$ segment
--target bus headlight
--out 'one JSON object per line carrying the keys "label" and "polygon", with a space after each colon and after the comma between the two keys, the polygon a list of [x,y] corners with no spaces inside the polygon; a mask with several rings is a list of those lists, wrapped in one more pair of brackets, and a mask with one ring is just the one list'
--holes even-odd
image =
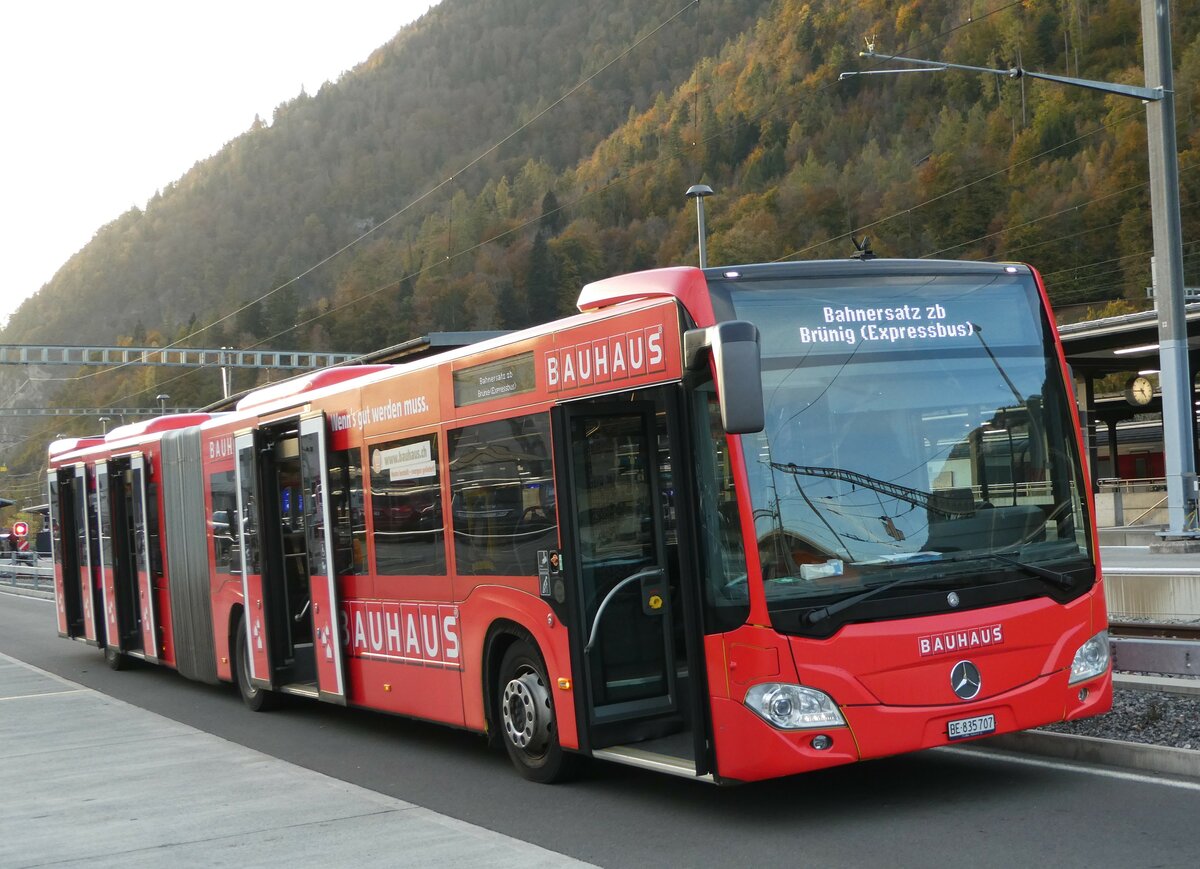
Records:
{"label": "bus headlight", "polygon": [[1101,631],[1083,644],[1076,652],[1072,663],[1069,684],[1075,684],[1102,674],[1108,669],[1110,661],[1110,649],[1107,631]]}
{"label": "bus headlight", "polygon": [[836,704],[828,694],[809,687],[784,683],[762,683],[750,688],[744,702],[753,711],[773,726],[782,729],[805,729],[844,725],[845,721]]}

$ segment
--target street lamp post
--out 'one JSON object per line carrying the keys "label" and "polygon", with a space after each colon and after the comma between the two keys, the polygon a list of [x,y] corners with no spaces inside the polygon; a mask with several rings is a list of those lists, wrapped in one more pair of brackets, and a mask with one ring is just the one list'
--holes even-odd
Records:
{"label": "street lamp post", "polygon": [[160,404],[160,414],[165,416],[166,401],[170,398],[169,394],[162,393],[157,395],[156,394],[156,399]]}
{"label": "street lamp post", "polygon": [[220,368],[223,398],[228,399],[231,391],[230,382],[230,374],[228,366],[229,359],[226,352],[229,348],[223,346],[221,349],[221,364]]}
{"label": "street lamp post", "polygon": [[1194,456],[1194,413],[1189,365],[1182,257],[1178,156],[1175,128],[1174,90],[1168,0],[1142,0],[1142,20],[1146,84],[1160,93],[1162,98],[1146,103],[1151,202],[1154,245],[1153,273],[1159,334],[1160,377],[1168,496],[1168,529],[1163,538],[1187,539],[1197,537],[1196,505],[1197,485]]}
{"label": "street lamp post", "polygon": [[707,268],[706,224],[705,220],[704,199],[713,193],[712,188],[707,185],[698,184],[690,186],[686,193],[686,197],[695,199],[697,211],[698,247],[700,268]]}
{"label": "street lamp post", "polygon": [[1198,495],[1194,450],[1192,389],[1189,369],[1183,279],[1178,169],[1168,0],[1141,0],[1146,87],[1124,85],[1027,71],[1018,66],[1003,70],[881,54],[869,43],[863,57],[919,65],[920,69],[879,69],[841,73],[840,80],[851,76],[915,72],[936,72],[952,69],[1018,78],[1034,78],[1142,100],[1146,103],[1151,206],[1154,244],[1153,272],[1159,332],[1160,373],[1168,508],[1168,529],[1159,536],[1168,541],[1192,541],[1200,539],[1196,510]]}

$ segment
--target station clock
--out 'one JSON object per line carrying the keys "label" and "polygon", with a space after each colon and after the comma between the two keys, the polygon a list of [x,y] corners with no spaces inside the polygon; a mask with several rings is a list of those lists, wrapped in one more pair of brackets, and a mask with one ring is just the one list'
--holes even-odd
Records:
{"label": "station clock", "polygon": [[1127,383],[1125,389],[1125,397],[1128,403],[1135,406],[1144,406],[1150,403],[1154,394],[1154,388],[1150,380],[1143,376],[1138,376],[1130,379]]}

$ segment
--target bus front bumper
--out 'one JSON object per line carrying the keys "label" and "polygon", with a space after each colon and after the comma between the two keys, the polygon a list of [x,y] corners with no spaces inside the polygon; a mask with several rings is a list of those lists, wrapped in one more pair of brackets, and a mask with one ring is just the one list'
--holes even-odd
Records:
{"label": "bus front bumper", "polygon": [[[866,705],[840,707],[847,726],[807,730],[779,730],[742,704],[725,698],[713,698],[712,705],[718,777],[722,780],[755,781],[930,748],[973,741],[984,737],[1097,715],[1112,708],[1112,671],[1074,685],[1068,685],[1068,670],[1041,677],[1000,695],[960,704],[929,706]],[[967,735],[951,736],[951,722],[973,722],[969,725],[956,724],[955,730]],[[978,733],[970,732],[981,723],[988,728]]]}

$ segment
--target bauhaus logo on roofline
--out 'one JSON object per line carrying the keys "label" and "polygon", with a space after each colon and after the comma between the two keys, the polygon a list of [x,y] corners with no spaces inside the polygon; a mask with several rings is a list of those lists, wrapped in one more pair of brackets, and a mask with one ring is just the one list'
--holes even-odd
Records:
{"label": "bauhaus logo on roofline", "polygon": [[664,330],[660,325],[553,349],[544,353],[546,382],[548,391],[563,391],[580,388],[585,386],[629,379],[666,370],[666,359],[663,346]]}

